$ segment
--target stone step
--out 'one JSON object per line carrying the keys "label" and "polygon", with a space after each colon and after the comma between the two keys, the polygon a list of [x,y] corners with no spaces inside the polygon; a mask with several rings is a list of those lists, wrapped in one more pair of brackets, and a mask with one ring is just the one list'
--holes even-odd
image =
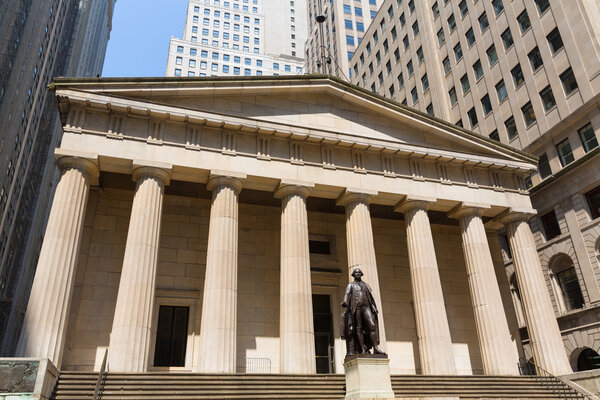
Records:
{"label": "stone step", "polygon": [[[264,400],[287,399],[298,399],[339,400],[344,398],[345,377],[341,375],[287,375],[265,374],[211,374],[151,372],[140,374],[108,373],[104,379],[101,399],[106,400],[146,400],[171,399],[175,400],[212,399],[244,400],[249,399]],[[531,377],[523,376],[446,376],[394,375],[392,379],[392,386],[397,398],[410,399],[451,396],[467,399],[549,399],[561,398],[559,394],[554,394]],[[70,372],[66,371],[61,373],[53,398],[55,400],[74,400],[91,399],[97,378],[97,373],[89,372]]]}

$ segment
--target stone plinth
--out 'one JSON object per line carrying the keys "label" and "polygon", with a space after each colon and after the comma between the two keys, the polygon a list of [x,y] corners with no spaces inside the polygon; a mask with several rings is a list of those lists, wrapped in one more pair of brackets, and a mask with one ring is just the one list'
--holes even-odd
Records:
{"label": "stone plinth", "polygon": [[389,364],[389,360],[385,354],[363,354],[359,355],[347,356],[344,363],[346,387],[346,399],[394,399],[394,395],[391,384],[391,380]]}
{"label": "stone plinth", "polygon": [[43,400],[50,399],[59,376],[59,371],[49,359],[45,358],[0,358],[0,399],[13,400]]}

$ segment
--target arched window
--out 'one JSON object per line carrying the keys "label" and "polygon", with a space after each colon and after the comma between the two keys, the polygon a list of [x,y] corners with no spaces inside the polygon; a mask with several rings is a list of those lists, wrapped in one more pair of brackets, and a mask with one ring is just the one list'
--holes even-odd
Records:
{"label": "arched window", "polygon": [[580,354],[577,359],[577,371],[583,371],[600,368],[600,355],[594,350],[589,348],[585,348]]}
{"label": "arched window", "polygon": [[584,301],[583,297],[574,266],[570,257],[565,254],[563,254],[556,257],[551,263],[551,269],[550,274],[559,306],[562,312],[578,309],[584,307]]}

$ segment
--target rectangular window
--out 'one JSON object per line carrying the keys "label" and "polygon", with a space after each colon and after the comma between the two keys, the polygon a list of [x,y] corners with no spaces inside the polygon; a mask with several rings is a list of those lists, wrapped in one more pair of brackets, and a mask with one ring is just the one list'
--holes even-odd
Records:
{"label": "rectangular window", "polygon": [[498,98],[500,103],[507,98],[507,92],[505,84],[503,80],[502,80],[496,84],[495,87],[497,92]]}
{"label": "rectangular window", "polygon": [[189,307],[160,306],[159,309],[158,323],[156,333],[156,342],[155,349],[154,366],[185,366],[185,359],[188,331],[188,319]]}
{"label": "rectangular window", "polygon": [[493,131],[489,134],[489,138],[493,140],[500,141],[498,131],[496,128],[494,131]]}
{"label": "rectangular window", "polygon": [[487,16],[488,15],[484,12],[479,16],[478,20],[480,25],[480,28],[482,33],[486,31],[489,27],[489,22]]}
{"label": "rectangular window", "polygon": [[346,35],[346,41],[347,45],[352,45],[352,47],[355,43],[354,36],[350,35]]}
{"label": "rectangular window", "polygon": [[542,14],[547,10],[550,6],[549,0],[534,0],[538,8],[539,13]]}
{"label": "rectangular window", "polygon": [[403,42],[404,50],[406,51],[408,49],[409,45],[409,39],[407,34],[405,37],[404,35]]}
{"label": "rectangular window", "polygon": [[494,10],[496,16],[500,14],[504,9],[504,8],[502,0],[493,0],[492,3]]}
{"label": "rectangular window", "polygon": [[518,136],[518,133],[515,122],[514,117],[510,116],[512,117],[509,118],[504,122],[507,133],[509,140],[511,140],[517,136]]}
{"label": "rectangular window", "polygon": [[520,64],[517,64],[511,71],[515,85],[515,87],[519,87],[520,85],[524,83],[524,78],[522,70],[520,66]]}
{"label": "rectangular window", "polygon": [[513,38],[509,28],[507,28],[501,35],[503,42],[505,50],[507,49],[514,44]]}
{"label": "rectangular window", "polygon": [[363,15],[362,12],[362,8],[358,7],[356,7],[354,8],[355,12],[356,17],[357,16],[361,16]]}
{"label": "rectangular window", "polygon": [[438,42],[439,46],[442,46],[445,41],[445,38],[443,28],[440,28],[440,29],[437,33]]}
{"label": "rectangular window", "polygon": [[475,108],[473,107],[467,113],[471,124],[471,128],[473,128],[478,125],[478,120]]}
{"label": "rectangular window", "polygon": [[433,4],[432,9],[432,10],[434,18],[435,20],[439,15],[439,9],[437,1]]}
{"label": "rectangular window", "polygon": [[356,22],[356,30],[359,32],[364,32],[364,24],[361,22]]}
{"label": "rectangular window", "polygon": [[590,122],[588,124],[578,130],[579,136],[581,140],[585,152],[588,152],[594,148],[598,147],[598,142],[593,128]]}
{"label": "rectangular window", "polygon": [[448,74],[451,70],[451,65],[450,61],[448,57],[445,57],[443,61],[443,65],[445,74]]}
{"label": "rectangular window", "polygon": [[350,5],[345,5],[344,3],[343,8],[343,12],[346,14],[352,14],[352,10]]}
{"label": "rectangular window", "polygon": [[495,47],[493,44],[486,50],[487,57],[488,56],[490,67],[496,63],[498,59]]}
{"label": "rectangular window", "polygon": [[197,49],[195,48],[191,48],[190,51],[190,55],[195,56],[197,55]]}
{"label": "rectangular window", "polygon": [[384,53],[387,53],[389,50],[389,46],[388,41],[386,38],[383,42]]}
{"label": "rectangular window", "polygon": [[472,28],[469,28],[467,32],[465,34],[469,48],[471,46],[475,43],[475,36]]}
{"label": "rectangular window", "polygon": [[470,85],[467,74],[464,74],[461,78],[460,80],[463,93],[464,94],[466,94],[470,89]]}
{"label": "rectangular window", "polygon": [[406,14],[402,13],[399,18],[401,24],[401,28],[404,27],[405,23],[405,15]]}
{"label": "rectangular window", "polygon": [[414,37],[418,36],[419,32],[419,27],[418,22],[417,20],[414,24],[413,22],[412,28]]}
{"label": "rectangular window", "polygon": [[555,53],[564,47],[563,42],[559,32],[558,28],[554,28],[546,37],[553,53]]}
{"label": "rectangular window", "polygon": [[481,99],[482,107],[484,111],[484,115],[488,115],[492,110],[491,102],[488,94],[487,94],[482,98]]}
{"label": "rectangular window", "polygon": [[522,107],[521,108],[527,128],[531,125],[536,122],[536,118],[531,102],[528,102]]}
{"label": "rectangular window", "polygon": [[544,179],[552,174],[551,168],[550,167],[549,160],[546,153],[544,153],[539,157],[538,164],[538,171],[541,178],[542,179]]}
{"label": "rectangular window", "polygon": [[458,100],[457,101],[457,96],[456,91],[454,87],[452,87],[449,92],[449,95],[451,103],[452,106],[456,104]]}
{"label": "rectangular window", "polygon": [[563,140],[563,141],[556,145],[557,150],[559,157],[560,162],[563,167],[564,167],[574,161],[574,156],[573,156],[571,147],[569,142],[568,139]]}
{"label": "rectangular window", "polygon": [[413,13],[415,9],[414,0],[410,0],[408,3],[410,13],[412,14]]}
{"label": "rectangular window", "polygon": [[462,17],[464,18],[468,13],[468,9],[467,5],[466,0],[462,0],[459,4],[459,9]]}
{"label": "rectangular window", "polygon": [[524,10],[517,18],[522,34],[523,33],[528,29],[531,27],[530,18],[529,20],[528,14],[526,10]]}
{"label": "rectangular window", "polygon": [[434,112],[433,105],[431,102],[427,107],[426,109],[426,113],[432,116],[434,116]]}
{"label": "rectangular window", "polygon": [[460,42],[455,45],[454,50],[456,60],[457,64],[463,56],[462,50]]}
{"label": "rectangular window", "polygon": [[568,68],[568,69],[561,74],[560,73],[560,78],[562,82],[565,92],[566,95],[568,95],[578,88],[578,85],[571,67]]}
{"label": "rectangular window", "polygon": [[473,68],[476,80],[479,80],[483,75],[483,71],[482,66],[480,60],[478,60],[473,64]]}
{"label": "rectangular window", "polygon": [[549,85],[545,88],[539,93],[542,101],[543,106],[545,111],[547,111],[554,107],[556,104],[550,85]]}
{"label": "rectangular window", "polygon": [[456,23],[455,18],[453,14],[451,14],[447,21],[448,23],[449,28],[449,32],[453,32],[456,28]]}
{"label": "rectangular window", "polygon": [[546,240],[550,240],[560,235],[561,233],[560,229],[554,210],[553,210],[548,213],[540,217],[542,222],[543,227],[546,235]]}
{"label": "rectangular window", "polygon": [[418,61],[419,63],[423,62],[424,58],[424,55],[422,47],[419,47],[417,50],[417,55]]}
{"label": "rectangular window", "polygon": [[398,76],[399,89],[400,87],[401,89],[404,85],[404,80],[403,75],[401,72]]}
{"label": "rectangular window", "polygon": [[530,61],[533,72],[540,68],[543,64],[542,58],[540,53],[538,47],[535,47],[533,50],[528,53],[528,57]]}
{"label": "rectangular window", "polygon": [[413,64],[412,65],[412,61],[413,60],[409,61],[407,65],[407,69],[410,77],[411,76],[412,76],[414,71]]}
{"label": "rectangular window", "polygon": [[592,215],[592,219],[600,218],[600,186],[590,191],[585,194]]}
{"label": "rectangular window", "polygon": [[429,88],[429,86],[428,77],[426,73],[421,79],[423,90],[423,92],[427,91]]}
{"label": "rectangular window", "polygon": [[177,46],[177,53],[183,53],[184,48],[182,47],[184,46]]}
{"label": "rectangular window", "polygon": [[345,24],[345,28],[348,29],[353,29],[353,24],[351,20],[344,19],[346,20],[344,20]]}

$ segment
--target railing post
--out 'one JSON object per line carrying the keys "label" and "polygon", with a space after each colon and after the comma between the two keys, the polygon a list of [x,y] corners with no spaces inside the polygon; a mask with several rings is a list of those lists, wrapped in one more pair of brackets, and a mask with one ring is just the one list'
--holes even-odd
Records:
{"label": "railing post", "polygon": [[99,392],[103,378],[105,372],[107,360],[108,348],[105,351],[103,359],[98,377],[95,388],[93,398],[93,400],[97,400]]}

